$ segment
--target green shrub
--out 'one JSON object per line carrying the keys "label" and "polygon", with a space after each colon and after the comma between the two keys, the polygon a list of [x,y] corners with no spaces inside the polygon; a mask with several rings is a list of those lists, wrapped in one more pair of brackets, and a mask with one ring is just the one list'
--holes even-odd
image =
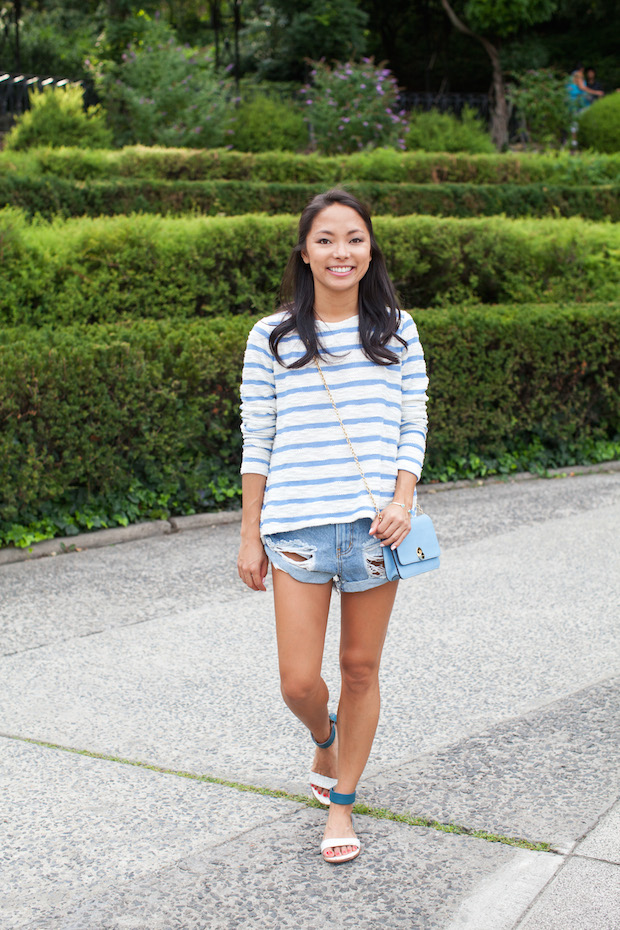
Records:
{"label": "green shrub", "polygon": [[[179,317],[210,316],[225,313],[268,312],[274,307],[283,269],[295,239],[296,217],[261,216],[164,218],[151,215],[28,223],[21,212],[8,208],[0,214],[0,323],[34,324],[109,321],[130,317]],[[459,219],[418,216],[376,217],[375,228],[404,306],[436,306],[468,301],[487,303],[572,300],[581,301],[616,299],[620,280],[620,228],[610,223],[588,224],[579,219],[512,220],[501,217]]]}
{"label": "green shrub", "polygon": [[223,150],[202,150],[136,146],[117,151],[103,152],[74,149],[40,149],[21,153],[0,151],[0,174],[43,175],[53,174],[83,180],[121,177],[175,180],[241,180],[280,183],[320,183],[325,188],[335,184],[361,180],[416,183],[534,184],[585,185],[620,183],[620,156],[591,153],[516,154],[472,155],[398,151],[389,149],[377,149],[349,155],[327,157],[286,152],[246,153]]}
{"label": "green shrub", "polygon": [[299,151],[307,148],[309,143],[308,131],[302,115],[292,101],[280,100],[265,94],[259,94],[244,102],[236,109],[227,134],[229,142],[235,150],[246,152],[259,152],[277,150]]}
{"label": "green shrub", "polygon": [[[79,182],[53,176],[23,177],[0,174],[0,204],[23,208],[31,216],[55,217],[117,215],[133,213],[232,215],[261,212],[271,214],[288,213],[298,215],[312,196],[324,190],[324,184],[303,184],[237,181],[173,181],[144,179]],[[620,220],[620,185],[576,186],[493,184],[399,184],[369,181],[354,181],[346,184],[347,189],[367,203],[375,215],[406,215],[414,213],[461,217],[503,214],[513,217],[524,216],[577,215],[594,220]]]}
{"label": "green shrub", "polygon": [[398,89],[396,81],[388,69],[375,66],[372,59],[364,59],[361,63],[349,62],[331,67],[325,61],[313,62],[310,84],[301,89],[312,140],[320,151],[329,154],[344,153],[383,146],[405,147],[404,136],[407,130],[404,114],[398,107]]}
{"label": "green shrub", "polygon": [[599,99],[592,104],[579,116],[578,125],[578,141],[580,146],[604,153],[615,153],[620,152],[620,93],[613,93]]}
{"label": "green shrub", "polygon": [[92,106],[85,110],[83,104],[83,87],[76,85],[69,85],[64,87],[46,87],[41,91],[35,90],[29,92],[31,108],[16,118],[15,124],[4,140],[4,146],[7,151],[30,149],[34,146],[48,145],[52,147],[65,146],[79,146],[85,148],[110,148],[113,136],[105,124],[105,116],[100,106]]}
{"label": "green shrub", "polygon": [[98,80],[98,89],[105,102],[109,120],[117,144],[141,143],[147,145],[180,146],[199,148],[222,145],[225,141],[225,124],[230,112],[231,87],[216,75],[212,60],[203,50],[187,48],[178,44],[173,29],[161,20],[149,20],[145,19],[141,39],[130,44],[120,63],[103,62]]}
{"label": "green shrub", "polygon": [[[238,387],[246,336],[255,318],[231,317],[208,320],[147,320],[87,327],[0,329],[0,543],[33,541],[44,536],[63,535],[94,526],[121,524],[137,519],[218,508],[237,499],[240,440],[238,417]],[[589,453],[600,456],[617,448],[620,404],[618,374],[620,309],[602,304],[448,308],[414,312],[426,354],[432,386],[426,481],[464,474],[504,473],[529,462],[561,466]]]}
{"label": "green shrub", "polygon": [[454,115],[433,110],[425,112],[419,111],[412,112],[409,117],[409,131],[406,137],[406,146],[409,151],[418,150],[433,152],[465,152],[474,154],[495,152],[495,148],[485,127],[475,110],[465,106],[460,118]]}
{"label": "green shrub", "polygon": [[537,70],[531,70],[517,75],[518,84],[509,86],[509,98],[517,110],[522,135],[528,143],[547,148],[551,146],[561,147],[572,121],[569,97],[566,90],[566,77],[550,69],[541,68]]}

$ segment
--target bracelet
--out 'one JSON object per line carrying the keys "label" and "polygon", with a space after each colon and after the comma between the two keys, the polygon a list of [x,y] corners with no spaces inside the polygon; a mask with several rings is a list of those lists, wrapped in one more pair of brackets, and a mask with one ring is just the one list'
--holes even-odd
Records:
{"label": "bracelet", "polygon": [[395,504],[396,504],[401,507],[405,510],[408,511],[408,509],[405,504],[402,503],[394,500],[390,503]]}

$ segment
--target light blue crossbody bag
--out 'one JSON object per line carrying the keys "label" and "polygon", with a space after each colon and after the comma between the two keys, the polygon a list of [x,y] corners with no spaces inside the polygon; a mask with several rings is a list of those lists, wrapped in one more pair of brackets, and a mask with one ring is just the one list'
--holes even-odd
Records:
{"label": "light blue crossbody bag", "polygon": [[[439,544],[431,518],[417,509],[415,514],[411,514],[411,530],[397,548],[393,550],[386,546],[382,548],[386,574],[389,581],[410,577],[439,568],[440,560]],[[318,357],[314,358],[324,386],[327,392],[363,481],[378,517],[380,512],[361,465],[358,459],[321,368]]]}

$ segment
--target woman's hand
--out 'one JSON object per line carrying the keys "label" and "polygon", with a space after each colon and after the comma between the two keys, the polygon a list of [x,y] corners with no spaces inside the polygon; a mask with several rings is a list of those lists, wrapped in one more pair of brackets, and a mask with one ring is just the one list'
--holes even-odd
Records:
{"label": "woman's hand", "polygon": [[385,507],[379,517],[375,517],[369,532],[381,540],[381,546],[389,546],[393,549],[398,547],[410,531],[411,521],[409,512],[398,503],[392,502]]}
{"label": "woman's hand", "polygon": [[268,569],[268,559],[259,536],[252,539],[242,539],[239,551],[237,566],[239,576],[242,580],[251,590],[260,591],[267,591],[264,582]]}

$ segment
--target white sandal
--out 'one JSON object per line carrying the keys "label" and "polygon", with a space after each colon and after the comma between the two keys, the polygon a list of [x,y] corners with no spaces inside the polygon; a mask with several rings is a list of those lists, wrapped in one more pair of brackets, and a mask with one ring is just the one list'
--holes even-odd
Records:
{"label": "white sandal", "polygon": [[[355,836],[348,837],[340,837],[324,839],[321,843],[320,848],[322,857],[328,864],[337,864],[353,860],[360,854],[361,848],[361,841]],[[348,794],[337,793],[332,789],[330,792],[330,798],[332,803],[346,805],[354,803],[356,796],[355,792]],[[346,846],[355,846],[354,851],[331,857],[325,857],[323,854],[327,848],[345,847]]]}
{"label": "white sandal", "polygon": [[[310,771],[309,775],[311,792],[316,800],[323,805],[329,806],[330,802],[329,797],[326,797],[317,791],[316,786],[330,790],[335,787],[337,783],[337,779]],[[318,742],[311,733],[311,736],[316,746],[320,748],[329,748],[334,741],[336,733],[336,714],[332,713],[329,717],[331,724],[330,734],[327,740],[322,743]]]}

